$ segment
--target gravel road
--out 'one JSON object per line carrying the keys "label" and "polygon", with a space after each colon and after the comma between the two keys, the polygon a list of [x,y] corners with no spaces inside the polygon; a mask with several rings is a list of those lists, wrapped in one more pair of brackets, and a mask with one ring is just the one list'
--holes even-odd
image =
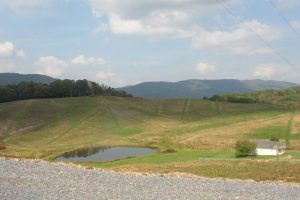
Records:
{"label": "gravel road", "polygon": [[222,199],[289,199],[300,199],[300,187],[295,185],[283,184],[257,183],[253,181],[225,180],[219,179],[197,178],[186,178],[171,176],[126,174],[90,169],[59,163],[51,163],[40,161],[9,159],[0,158],[0,200],[11,199],[29,199],[31,200],[38,199],[127,199],[139,200],[141,199],[168,199],[172,200],[181,199],[185,200],[190,199],[211,199],[215,200]]}

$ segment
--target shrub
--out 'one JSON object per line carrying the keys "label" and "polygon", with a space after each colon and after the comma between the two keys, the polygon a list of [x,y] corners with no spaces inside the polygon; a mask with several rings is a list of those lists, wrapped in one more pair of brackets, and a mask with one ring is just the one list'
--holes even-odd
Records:
{"label": "shrub", "polygon": [[238,141],[237,142],[235,147],[236,153],[236,157],[245,157],[250,155],[254,155],[255,149],[256,151],[256,144],[253,142],[246,140],[240,140]]}
{"label": "shrub", "polygon": [[0,138],[0,150],[2,150],[6,148],[4,144]]}
{"label": "shrub", "polygon": [[275,137],[270,138],[270,141],[275,141],[279,142],[279,138],[274,136]]}
{"label": "shrub", "polygon": [[171,148],[167,148],[163,150],[162,149],[161,153],[176,153],[176,150]]}

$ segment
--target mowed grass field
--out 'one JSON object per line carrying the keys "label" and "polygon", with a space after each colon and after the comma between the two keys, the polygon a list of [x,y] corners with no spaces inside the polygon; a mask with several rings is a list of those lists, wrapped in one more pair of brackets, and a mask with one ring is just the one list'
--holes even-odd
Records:
{"label": "mowed grass field", "polygon": [[[158,148],[158,154],[142,156],[104,163],[84,163],[87,165],[102,168],[109,168],[118,171],[149,172],[158,172],[165,173],[174,172],[189,173],[203,176],[251,179],[260,180],[278,180],[296,182],[300,182],[300,113],[297,109],[278,105],[256,104],[237,104],[222,102],[213,102],[201,100],[177,99],[146,100],[137,98],[97,97],[84,97],[80,98],[48,99],[19,101],[0,104],[0,135],[6,148],[0,151],[0,156],[36,158],[52,160],[63,153],[86,147],[111,146],[136,146]],[[234,145],[238,139],[269,139],[275,136],[287,144],[289,148],[288,152],[279,158],[263,157],[240,159],[235,159]]]}

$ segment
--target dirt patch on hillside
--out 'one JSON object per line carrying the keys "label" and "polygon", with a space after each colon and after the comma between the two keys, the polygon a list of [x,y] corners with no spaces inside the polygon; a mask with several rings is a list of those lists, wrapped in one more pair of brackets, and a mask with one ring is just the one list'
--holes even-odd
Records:
{"label": "dirt patch on hillside", "polygon": [[294,118],[292,124],[292,129],[291,133],[294,134],[299,134],[300,132],[300,113],[297,113]]}
{"label": "dirt patch on hillside", "polygon": [[233,147],[238,139],[242,139],[246,135],[255,129],[274,125],[275,124],[279,125],[282,124],[286,124],[288,121],[290,116],[289,114],[285,114],[277,117],[272,117],[256,120],[251,120],[247,121],[215,128],[211,128],[199,131],[189,134],[181,135],[173,138],[173,142],[191,146],[195,148],[202,148],[205,146],[228,147]]}

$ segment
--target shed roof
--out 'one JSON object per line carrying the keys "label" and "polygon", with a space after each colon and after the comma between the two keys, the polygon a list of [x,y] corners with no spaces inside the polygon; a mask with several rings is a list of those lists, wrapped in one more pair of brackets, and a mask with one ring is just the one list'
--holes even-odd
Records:
{"label": "shed roof", "polygon": [[281,146],[283,146],[280,142],[276,141],[272,141],[260,140],[261,141],[256,141],[256,144],[257,148],[268,149],[276,149]]}

